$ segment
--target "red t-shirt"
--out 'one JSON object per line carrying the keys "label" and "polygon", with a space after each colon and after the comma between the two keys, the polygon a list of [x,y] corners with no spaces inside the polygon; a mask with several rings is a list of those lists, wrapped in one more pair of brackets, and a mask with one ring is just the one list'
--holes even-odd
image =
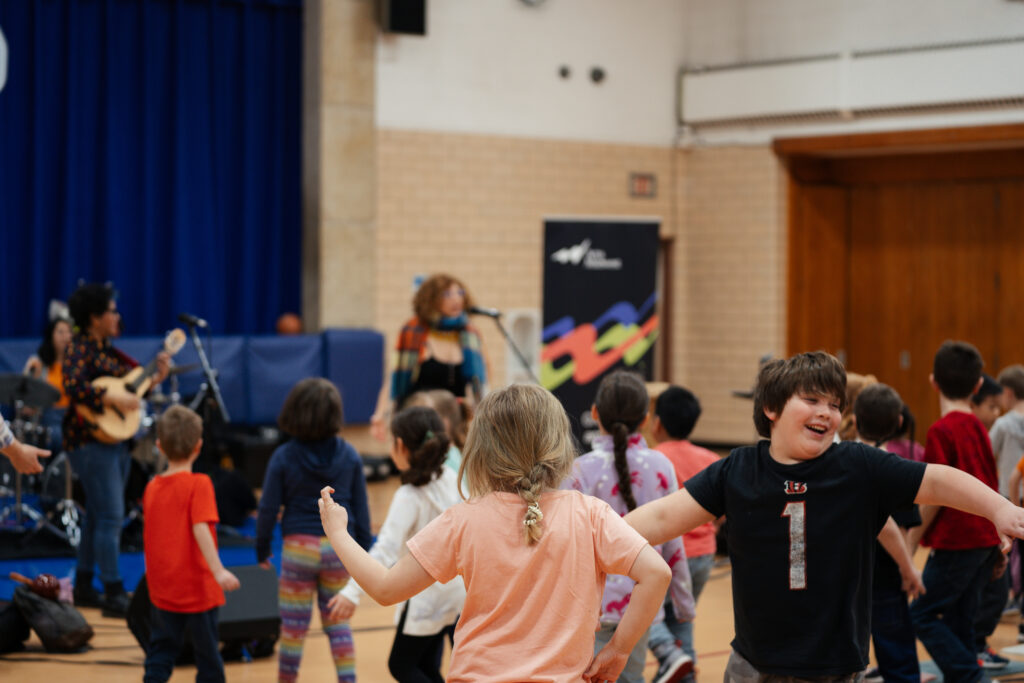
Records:
{"label": "red t-shirt", "polygon": [[[952,466],[977,478],[994,490],[998,492],[998,477],[990,440],[982,423],[971,413],[953,411],[938,420],[928,429],[925,450],[925,462]],[[981,548],[999,545],[999,537],[993,524],[985,518],[943,506],[923,537],[922,544],[935,549],[960,550]]]}
{"label": "red t-shirt", "polygon": [[[695,445],[687,440],[676,440],[659,443],[655,449],[667,456],[674,468],[679,488],[683,488],[684,482],[720,458],[714,452]],[[714,524],[711,522],[701,525],[683,535],[683,540],[687,559],[715,553],[716,545]]]}
{"label": "red t-shirt", "polygon": [[216,544],[215,524],[219,521],[212,482],[207,475],[188,472],[181,472],[168,476],[157,476],[147,485],[143,497],[144,527],[144,550],[148,588],[152,603],[160,609],[181,613],[194,613],[207,611],[225,603],[223,591],[214,578],[193,534],[193,524],[208,522]]}

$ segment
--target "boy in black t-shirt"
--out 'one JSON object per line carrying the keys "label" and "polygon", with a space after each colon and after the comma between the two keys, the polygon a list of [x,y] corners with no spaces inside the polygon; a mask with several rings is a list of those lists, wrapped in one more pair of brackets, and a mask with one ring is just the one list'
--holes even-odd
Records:
{"label": "boy in black t-shirt", "polygon": [[810,679],[859,680],[868,662],[869,622],[875,540],[891,513],[914,502],[953,506],[992,519],[1002,535],[1024,536],[1024,512],[972,477],[952,468],[912,462],[856,442],[833,443],[845,399],[845,371],[836,358],[820,351],[769,362],[760,371],[754,397],[754,421],[759,433],[770,440],[739,449],[686,482],[684,489],[634,510],[625,518],[652,543],[660,543],[725,514],[729,518],[728,543],[732,565],[735,636],[726,681],[757,681],[778,675]]}

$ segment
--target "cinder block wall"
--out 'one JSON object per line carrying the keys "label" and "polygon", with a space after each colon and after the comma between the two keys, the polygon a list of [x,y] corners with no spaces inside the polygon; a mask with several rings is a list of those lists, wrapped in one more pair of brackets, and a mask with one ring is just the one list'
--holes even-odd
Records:
{"label": "cinder block wall", "polygon": [[[670,147],[629,146],[429,132],[377,130],[377,224],[376,327],[386,333],[390,349],[400,326],[409,316],[413,276],[444,270],[463,278],[479,304],[503,308],[541,308],[543,223],[545,216],[658,216],[662,222],[662,234],[674,236],[673,381],[692,387],[702,399],[704,415],[693,438],[720,443],[748,442],[754,438],[749,402],[731,397],[731,390],[750,388],[761,354],[784,351],[784,197],[781,174],[771,149],[751,147],[675,150]],[[505,340],[489,320],[479,321],[497,386],[504,382]],[[656,199],[631,199],[627,184],[629,172],[654,172],[659,182]]]}

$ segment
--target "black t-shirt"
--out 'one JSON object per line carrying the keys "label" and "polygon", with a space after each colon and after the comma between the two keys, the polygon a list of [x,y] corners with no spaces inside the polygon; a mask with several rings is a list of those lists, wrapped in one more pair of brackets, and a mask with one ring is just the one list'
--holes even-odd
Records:
{"label": "black t-shirt", "polygon": [[715,516],[726,515],[731,563],[735,630],[734,649],[761,672],[802,677],[850,674],[867,668],[872,572],[876,538],[890,513],[913,502],[924,474],[925,466],[856,442],[836,443],[816,459],[792,465],[782,465],[770,457],[768,440],[755,446],[740,448],[687,481],[685,487],[700,505]]}

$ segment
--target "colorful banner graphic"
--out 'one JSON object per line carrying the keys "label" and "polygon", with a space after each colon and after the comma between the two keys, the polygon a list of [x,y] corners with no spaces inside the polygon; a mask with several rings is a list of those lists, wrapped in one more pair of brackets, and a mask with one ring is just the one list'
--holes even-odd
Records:
{"label": "colorful banner graphic", "polygon": [[618,368],[632,369],[650,381],[653,371],[653,349],[658,333],[656,278],[658,246],[658,223],[653,221],[573,220],[546,220],[543,321],[540,380],[542,385],[553,392],[564,405],[583,448],[588,450],[591,439],[599,432],[589,413],[599,382],[606,373]]}

